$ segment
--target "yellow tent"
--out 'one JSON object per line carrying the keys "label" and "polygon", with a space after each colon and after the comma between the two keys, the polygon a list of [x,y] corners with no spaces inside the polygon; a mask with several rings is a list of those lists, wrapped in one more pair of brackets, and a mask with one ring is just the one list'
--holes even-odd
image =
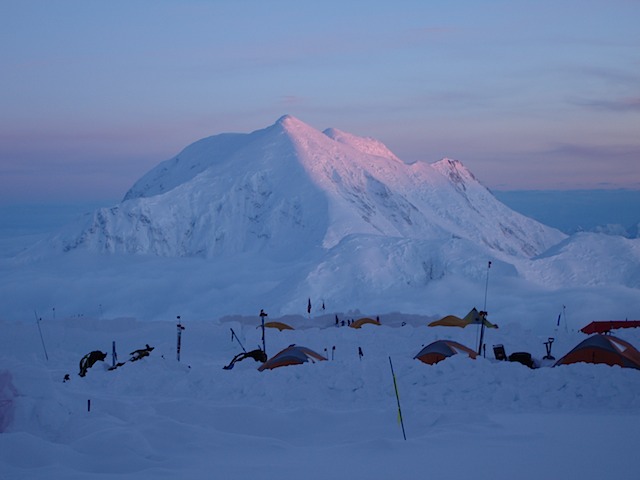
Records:
{"label": "yellow tent", "polygon": [[452,315],[446,316],[439,320],[429,323],[428,326],[454,326],[462,328],[472,324],[478,325],[482,322],[488,328],[498,328],[498,325],[490,322],[486,319],[486,312],[479,312],[475,307],[462,319]]}
{"label": "yellow tent", "polygon": [[266,322],[263,326],[270,328],[276,328],[280,331],[285,330],[294,330],[294,328],[282,322],[273,321],[271,322]]}
{"label": "yellow tent", "polygon": [[429,323],[428,326],[452,326],[464,328],[469,324],[466,321],[456,316],[452,315],[447,315],[439,320]]}

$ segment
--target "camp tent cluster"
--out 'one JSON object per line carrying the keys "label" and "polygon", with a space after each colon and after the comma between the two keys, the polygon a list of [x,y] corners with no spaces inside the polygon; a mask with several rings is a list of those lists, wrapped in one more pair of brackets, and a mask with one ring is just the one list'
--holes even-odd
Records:
{"label": "camp tent cluster", "polygon": [[[610,335],[595,334],[591,336],[579,344],[568,353],[556,362],[553,366],[567,365],[581,362],[585,363],[615,365],[625,368],[631,368],[640,369],[640,352],[628,342]],[[435,364],[449,357],[459,353],[465,354],[474,360],[477,356],[476,352],[457,342],[450,340],[437,340],[423,348],[414,358],[431,365]]]}
{"label": "camp tent cluster", "polygon": [[[554,366],[565,365],[581,362],[597,364],[601,363],[612,366],[616,365],[626,368],[640,369],[640,352],[631,344],[621,339],[607,335],[596,334],[583,341],[554,364]],[[466,355],[472,359],[477,358],[477,353],[465,346],[453,340],[437,340],[424,347],[413,357],[426,364],[433,365],[443,360],[459,353]],[[291,365],[297,365],[309,362],[326,361],[327,358],[306,347],[294,345],[290,345],[272,357],[259,367],[260,371]]]}
{"label": "camp tent cluster", "polygon": [[[592,322],[581,330],[585,333],[596,333],[579,344],[552,366],[566,365],[581,362],[597,364],[617,365],[626,368],[640,369],[640,352],[631,344],[614,336],[603,334],[618,328],[631,328],[640,326],[640,321],[604,321],[600,322]],[[457,342],[450,340],[438,340],[424,347],[414,358],[428,364],[434,364],[458,353],[464,353],[474,360],[477,355],[473,350]],[[482,324],[488,328],[498,328],[497,324],[493,324],[486,319],[486,312],[480,312],[474,307],[463,319],[450,314],[427,325],[431,327],[443,326],[464,328],[469,325]],[[517,360],[530,366],[533,368],[533,364]],[[520,351],[519,355],[526,354]]]}
{"label": "camp tent cluster", "polygon": [[[614,328],[623,328],[636,326],[634,322],[593,322],[581,330],[598,332],[580,343],[568,353],[557,361],[553,366],[566,365],[581,362],[599,364],[616,365],[626,368],[640,369],[640,352],[631,344],[621,339],[602,333]],[[449,339],[441,339],[424,346],[413,358],[426,364],[433,365],[443,360],[459,353],[475,359],[479,353],[460,343]],[[309,348],[292,344],[269,359],[259,367],[260,371],[269,370],[283,366],[303,364],[309,362],[326,361],[327,358]],[[462,319],[451,314],[427,325],[431,327],[455,327],[464,328],[469,325],[481,325],[487,328],[498,328],[498,325],[489,322],[486,318],[486,313],[474,308]],[[380,326],[380,321],[368,317],[364,317],[350,323],[351,327],[357,329],[369,324]],[[294,329],[283,322],[266,322],[265,327],[275,328],[281,331]],[[517,360],[534,368],[533,364]],[[618,327],[618,323],[624,323]],[[517,355],[525,354],[521,352]]]}

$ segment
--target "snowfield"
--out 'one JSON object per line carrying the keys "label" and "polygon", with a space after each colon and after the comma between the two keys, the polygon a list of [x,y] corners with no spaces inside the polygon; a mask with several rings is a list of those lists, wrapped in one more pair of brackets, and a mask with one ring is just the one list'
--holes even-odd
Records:
{"label": "snowfield", "polygon": [[[49,479],[266,478],[422,478],[426,475],[459,480],[473,475],[491,479],[587,478],[637,478],[640,464],[634,448],[640,440],[640,371],[616,367],[582,364],[532,370],[520,364],[494,361],[491,346],[502,342],[509,353],[526,350],[541,360],[546,339],[514,323],[486,331],[487,358],[470,359],[459,354],[430,367],[412,358],[423,346],[438,338],[451,338],[476,349],[477,328],[426,327],[428,319],[414,316],[381,317],[382,326],[365,325],[362,329],[335,326],[331,316],[281,319],[298,328],[289,332],[266,328],[266,348],[270,356],[290,344],[303,345],[328,356],[329,360],[257,372],[258,363],[248,358],[229,370],[221,369],[243,348],[231,335],[232,328],[246,349],[256,348],[261,342],[258,315],[207,322],[184,321],[180,363],[176,357],[176,325],[171,322],[139,322],[132,319],[73,319],[40,321],[49,360],[45,360],[36,322],[3,323],[0,377],[9,377],[15,390],[3,387],[0,445],[1,479]],[[557,359],[587,336],[561,327],[548,329],[556,337],[552,350]],[[128,353],[149,344],[155,348],[148,357],[109,372],[112,341],[116,342],[119,362],[128,359]],[[77,375],[79,358],[97,349],[110,353],[105,362],[98,362],[83,379]],[[403,439],[388,357],[394,364],[407,440]],[[640,330],[617,331],[620,337],[640,345]],[[72,380],[62,382],[67,372]]]}

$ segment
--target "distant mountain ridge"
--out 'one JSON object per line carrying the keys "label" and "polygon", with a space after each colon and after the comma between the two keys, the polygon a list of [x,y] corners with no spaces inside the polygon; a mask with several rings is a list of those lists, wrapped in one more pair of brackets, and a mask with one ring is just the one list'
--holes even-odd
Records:
{"label": "distant mountain ridge", "polygon": [[602,233],[630,238],[638,238],[638,234],[640,222],[640,190],[618,189],[604,190],[581,190],[559,191],[550,190],[526,191],[500,191],[494,192],[497,198],[511,208],[552,227],[557,228],[565,233],[570,235],[578,232],[591,232]]}
{"label": "distant mountain ridge", "polygon": [[460,237],[481,245],[500,255],[531,257],[541,253],[564,238],[562,233],[512,211],[496,199],[459,161],[447,159],[431,164],[420,162],[405,164],[378,140],[360,137],[335,129],[320,131],[286,114],[269,127],[246,134],[228,133],[212,136],[193,143],[171,159],[161,163],[138,180],[126,194],[121,203],[109,209],[99,209],[74,230],[62,235],[56,240],[63,250],[84,249],[96,252],[147,254],[171,257],[180,256],[214,257],[259,252],[284,259],[317,249],[330,249],[349,236],[360,235],[426,240]]}

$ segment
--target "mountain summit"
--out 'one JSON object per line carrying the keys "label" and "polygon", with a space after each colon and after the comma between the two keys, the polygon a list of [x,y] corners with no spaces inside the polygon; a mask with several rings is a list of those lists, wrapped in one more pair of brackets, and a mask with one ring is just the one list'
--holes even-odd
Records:
{"label": "mountain summit", "polygon": [[434,164],[421,163],[405,164],[380,141],[330,129],[322,132],[286,114],[269,127],[246,134],[228,133],[208,137],[191,144],[173,158],[159,164],[136,182],[117,206],[99,210],[77,231],[60,239],[63,250],[84,249],[99,252],[140,253],[171,257],[178,256],[215,257],[259,252],[277,257],[290,258],[317,249],[329,249],[356,235],[422,240],[463,238],[501,254],[529,257],[539,254],[563,238],[561,233],[514,212],[499,202],[459,161],[444,159]]}

